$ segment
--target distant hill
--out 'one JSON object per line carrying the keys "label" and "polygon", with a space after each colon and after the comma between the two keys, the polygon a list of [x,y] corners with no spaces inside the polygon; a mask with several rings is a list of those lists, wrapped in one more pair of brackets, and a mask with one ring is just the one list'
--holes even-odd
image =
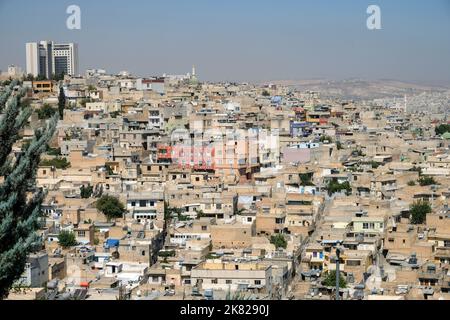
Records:
{"label": "distant hill", "polygon": [[264,82],[265,84],[269,83],[295,87],[303,91],[304,90],[318,91],[323,98],[339,98],[349,100],[369,100],[387,98],[402,97],[405,95],[415,95],[423,93],[440,92],[449,90],[450,86],[438,86],[404,82],[395,80],[363,80],[359,79],[343,80],[331,80],[318,79],[314,80],[283,80]]}

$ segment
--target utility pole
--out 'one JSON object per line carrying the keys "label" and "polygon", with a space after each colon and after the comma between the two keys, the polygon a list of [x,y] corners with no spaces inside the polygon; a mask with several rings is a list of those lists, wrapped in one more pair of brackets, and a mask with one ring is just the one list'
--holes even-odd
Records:
{"label": "utility pole", "polygon": [[340,269],[339,271],[340,264],[340,249],[338,248],[336,248],[336,290],[335,294],[336,296],[335,300],[340,300],[339,288],[340,284]]}

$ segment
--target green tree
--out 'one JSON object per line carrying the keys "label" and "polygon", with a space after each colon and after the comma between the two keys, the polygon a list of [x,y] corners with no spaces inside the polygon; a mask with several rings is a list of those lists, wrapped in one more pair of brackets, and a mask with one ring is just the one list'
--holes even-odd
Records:
{"label": "green tree", "polygon": [[114,172],[112,168],[108,165],[107,166],[106,164],[105,169],[107,173],[107,175],[114,175]]}
{"label": "green tree", "polygon": [[63,231],[60,232],[58,236],[58,241],[60,245],[64,248],[68,248],[77,245],[77,243],[75,235],[73,232],[63,230]]}
{"label": "green tree", "polygon": [[[329,272],[328,272],[325,278],[322,283],[324,285],[328,287],[334,287],[336,284],[336,271],[331,271]],[[341,273],[339,276],[339,287],[342,288],[346,288],[347,284],[346,281],[342,275]]]}
{"label": "green tree", "polygon": [[375,161],[372,161],[369,163],[373,169],[376,169],[381,165]]}
{"label": "green tree", "polygon": [[427,176],[423,176],[419,178],[418,183],[419,181],[420,186],[423,186],[436,185],[437,183],[434,179],[433,177]]}
{"label": "green tree", "polygon": [[270,96],[270,94],[267,90],[263,90],[262,95],[262,96],[266,97]]}
{"label": "green tree", "polygon": [[64,78],[65,72],[64,71],[58,74],[53,73],[51,77],[51,80],[57,81],[61,81],[65,79]]}
{"label": "green tree", "polygon": [[120,201],[118,198],[112,196],[106,195],[104,195],[96,201],[96,208],[106,216],[108,220],[110,220],[116,218],[121,218],[126,211],[124,206]]}
{"label": "green tree", "polygon": [[323,143],[327,141],[328,143],[332,143],[333,141],[332,137],[325,135],[323,136],[321,136],[319,140],[319,141]]}
{"label": "green tree", "polygon": [[53,156],[61,156],[61,149],[59,148],[51,148],[49,145],[47,149],[47,154]]}
{"label": "green tree", "polygon": [[410,207],[411,223],[414,224],[421,224],[425,222],[427,214],[432,212],[432,210],[431,205],[426,201],[421,200],[414,202]]}
{"label": "green tree", "polygon": [[300,173],[300,178],[302,187],[303,186],[314,186],[314,183],[312,181],[313,173]]}
{"label": "green tree", "polygon": [[200,219],[201,217],[205,217],[206,216],[204,212],[202,211],[204,210],[197,210],[197,217],[195,218]]}
{"label": "green tree", "polygon": [[41,119],[48,119],[52,117],[56,112],[56,110],[48,104],[44,104],[37,112],[38,114],[38,118]]}
{"label": "green tree", "polygon": [[[43,190],[35,186],[35,177],[39,163],[40,155],[44,152],[56,129],[57,118],[53,117],[44,128],[37,129],[30,144],[23,153],[16,157],[11,156],[12,146],[19,138],[19,134],[32,112],[24,97],[27,89],[21,88],[16,95],[6,97],[2,96],[2,103],[0,109],[4,110],[4,114],[0,121],[0,175],[3,179],[0,185],[0,299],[5,298],[15,281],[19,279],[24,270],[28,255],[41,247],[41,239],[37,232],[39,225],[39,218],[41,214],[41,205],[45,195]],[[13,81],[9,87],[11,93],[13,87],[20,83]]]}
{"label": "green tree", "polygon": [[93,188],[92,186],[88,184],[88,185],[86,188],[83,184],[80,188],[80,192],[81,198],[86,199],[91,197],[93,193]]}
{"label": "green tree", "polygon": [[276,248],[276,249],[281,248],[282,248],[286,249],[287,245],[287,242],[285,238],[282,234],[275,234],[277,235],[272,235],[270,239],[270,243],[274,244]]}
{"label": "green tree", "polygon": [[159,257],[167,258],[168,257],[174,257],[176,254],[175,250],[168,250],[166,251],[159,251],[158,254]]}
{"label": "green tree", "polygon": [[346,191],[346,195],[350,195],[352,190],[349,182],[347,181],[340,184],[337,180],[334,179],[330,181],[326,187],[326,189],[328,192],[329,196],[337,192],[342,192],[340,191],[344,190]]}
{"label": "green tree", "polygon": [[45,159],[41,161],[40,165],[43,166],[52,166],[58,169],[68,169],[66,168],[70,167],[70,162],[68,162],[66,158],[62,157],[56,157],[52,159]]}
{"label": "green tree", "polygon": [[65,96],[63,87],[61,85],[58,99],[58,110],[60,118],[61,119],[63,119],[64,114],[64,110],[66,103],[66,96]]}
{"label": "green tree", "polygon": [[436,135],[442,135],[447,132],[450,132],[450,124],[442,124],[440,125],[436,127],[435,126],[435,131]]}

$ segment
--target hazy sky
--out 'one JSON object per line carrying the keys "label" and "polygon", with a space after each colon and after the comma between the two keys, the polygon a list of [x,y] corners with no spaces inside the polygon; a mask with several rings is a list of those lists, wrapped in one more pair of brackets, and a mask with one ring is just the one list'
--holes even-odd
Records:
{"label": "hazy sky", "polygon": [[[110,72],[126,70],[138,75],[179,74],[189,72],[194,63],[201,80],[263,81],[268,80],[324,78],[333,79],[357,78],[374,79],[393,79],[424,82],[450,82],[450,0],[338,0],[274,0],[270,1],[260,0],[88,0],[0,0],[0,69],[5,70],[10,63],[25,67],[25,43],[47,39],[59,42],[76,42],[79,46],[80,71],[90,68],[103,68]],[[382,30],[369,31],[366,26],[367,8],[371,3],[381,6]],[[81,30],[66,29],[66,7],[72,3],[81,7]]]}

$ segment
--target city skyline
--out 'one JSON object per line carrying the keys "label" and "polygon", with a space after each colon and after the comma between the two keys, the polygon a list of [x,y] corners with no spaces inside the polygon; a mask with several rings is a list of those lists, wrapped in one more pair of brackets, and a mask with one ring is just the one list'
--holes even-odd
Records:
{"label": "city skyline", "polygon": [[[376,1],[381,8],[382,30],[368,30],[366,26],[367,15],[366,10],[371,1],[350,1],[338,4],[329,2],[313,3],[309,1],[284,1],[275,7],[270,1],[240,3],[233,1],[218,4],[201,1],[186,4],[179,1],[164,2],[159,1],[133,2],[126,7],[113,0],[106,6],[98,2],[76,1],[81,10],[81,30],[70,30],[66,28],[67,13],[66,8],[73,3],[66,1],[43,1],[40,6],[30,10],[27,1],[13,1],[1,0],[0,5],[0,36],[9,45],[0,47],[1,66],[3,70],[10,64],[18,65],[25,69],[24,43],[43,39],[53,39],[58,42],[77,42],[80,47],[80,73],[89,68],[103,68],[114,74],[124,69],[139,75],[187,72],[192,64],[196,65],[204,81],[250,81],[291,80],[321,78],[334,79],[362,78],[367,79],[389,79],[433,83],[450,83],[449,69],[450,43],[441,36],[450,29],[450,5],[445,1],[439,0],[429,4],[401,1],[390,3],[386,1]],[[8,26],[16,20],[21,20],[12,34]]]}
{"label": "city skyline", "polygon": [[[164,317],[223,318],[248,315],[277,319],[288,314],[285,302],[304,315],[308,302],[450,300],[450,40],[450,0],[435,0],[431,4],[402,0],[293,1],[131,0],[127,2],[74,0],[49,1],[0,0],[0,75],[0,300],[74,301],[140,301],[146,305],[146,314],[162,311]],[[31,307],[35,314],[54,315]]]}

